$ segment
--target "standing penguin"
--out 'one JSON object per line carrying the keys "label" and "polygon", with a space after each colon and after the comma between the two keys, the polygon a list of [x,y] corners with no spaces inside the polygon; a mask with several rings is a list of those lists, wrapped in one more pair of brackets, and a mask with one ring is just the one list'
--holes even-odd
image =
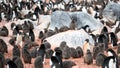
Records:
{"label": "standing penguin", "polygon": [[41,56],[38,56],[35,60],[34,64],[34,68],[43,68],[43,60]]}
{"label": "standing penguin", "polygon": [[34,42],[35,38],[35,37],[34,33],[32,29],[30,29],[29,34],[31,41]]}
{"label": "standing penguin", "polygon": [[5,59],[3,54],[0,52],[0,68],[4,68]]}
{"label": "standing penguin", "polygon": [[110,35],[110,39],[112,46],[113,48],[113,46],[117,46],[118,39],[116,35],[114,34],[116,33],[111,32]]}
{"label": "standing penguin", "polygon": [[16,64],[11,60],[7,61],[7,68],[18,68]]}
{"label": "standing penguin", "polygon": [[47,49],[46,52],[46,57],[44,58],[51,58],[52,54],[53,56],[54,51],[51,49]]}
{"label": "standing penguin", "polygon": [[8,49],[7,45],[3,39],[0,39],[0,52],[4,53],[4,52],[8,53]]}
{"label": "standing penguin", "polygon": [[57,47],[54,49],[55,53],[54,51],[53,56],[56,56],[57,57],[61,68],[62,68],[62,50],[58,47]]}
{"label": "standing penguin", "polygon": [[87,63],[88,65],[93,63],[93,59],[92,54],[89,49],[88,49],[84,57],[84,63]]}
{"label": "standing penguin", "polygon": [[3,26],[1,30],[0,31],[0,36],[8,36],[9,34],[9,32],[6,26]]}
{"label": "standing penguin", "polygon": [[72,59],[73,58],[78,58],[79,57],[78,53],[75,48],[71,47],[70,50]]}
{"label": "standing penguin", "polygon": [[90,49],[89,40],[90,39],[86,39],[83,46],[83,50],[84,54],[86,54],[88,49]]}
{"label": "standing penguin", "polygon": [[13,51],[12,54],[13,52],[13,57],[16,56],[20,57],[20,50],[17,45],[14,45],[14,47],[12,51]]}
{"label": "standing penguin", "polygon": [[50,63],[51,68],[62,68],[59,60],[57,56],[52,56],[51,59],[51,65]]}
{"label": "standing penguin", "polygon": [[22,54],[23,60],[26,64],[27,63],[31,64],[31,56],[28,50],[28,46],[27,45],[29,44],[25,44],[23,48],[22,49]]}
{"label": "standing penguin", "polygon": [[46,49],[44,44],[41,44],[41,45],[38,51],[37,55],[40,56],[41,56],[42,60],[43,62],[44,60],[45,54],[46,52],[45,51]]}
{"label": "standing penguin", "polygon": [[19,68],[24,68],[24,65],[21,59],[19,58],[21,57],[15,56],[14,55],[13,59],[12,59],[17,66]]}
{"label": "standing penguin", "polygon": [[101,66],[102,65],[104,60],[105,60],[106,56],[101,52],[99,52],[96,57],[96,64],[97,66]]}
{"label": "standing penguin", "polygon": [[81,47],[77,47],[76,50],[78,52],[78,56],[81,57],[83,56],[83,51]]}
{"label": "standing penguin", "polygon": [[108,57],[103,61],[102,68],[118,68],[120,67],[116,67],[116,61],[114,56],[110,56]]}
{"label": "standing penguin", "polygon": [[118,62],[118,58],[114,50],[110,49],[107,50],[108,56],[108,58],[112,56],[114,56],[108,60],[114,59],[112,60],[114,60],[115,67],[118,68],[119,68]]}

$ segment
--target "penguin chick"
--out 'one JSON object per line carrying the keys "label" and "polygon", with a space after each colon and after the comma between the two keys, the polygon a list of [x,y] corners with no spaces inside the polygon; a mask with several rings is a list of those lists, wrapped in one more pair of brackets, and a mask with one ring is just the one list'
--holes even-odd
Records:
{"label": "penguin chick", "polygon": [[90,50],[87,50],[87,52],[84,57],[84,63],[88,64],[88,65],[93,63],[93,58],[91,53]]}

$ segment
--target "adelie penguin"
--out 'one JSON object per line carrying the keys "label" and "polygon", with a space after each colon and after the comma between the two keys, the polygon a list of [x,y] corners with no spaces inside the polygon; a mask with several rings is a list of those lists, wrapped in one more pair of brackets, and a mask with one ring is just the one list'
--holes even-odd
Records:
{"label": "adelie penguin", "polygon": [[102,43],[98,43],[95,47],[94,45],[93,52],[93,59],[96,59],[97,54],[101,52],[103,53],[104,51],[104,46],[106,46]]}
{"label": "adelie penguin", "polygon": [[12,51],[13,55],[13,57],[16,56],[20,57],[20,50],[17,45],[14,45],[14,47]]}
{"label": "adelie penguin", "polygon": [[11,60],[8,60],[7,63],[7,68],[18,68],[16,64]]}
{"label": "adelie penguin", "polygon": [[13,60],[13,61],[17,66],[17,68],[24,68],[24,65],[21,59],[19,58],[21,57],[15,56],[14,56],[12,60]]}
{"label": "adelie penguin", "polygon": [[[62,50],[62,57],[65,59],[69,59],[71,56],[71,52],[70,48],[66,45]],[[73,54],[73,53],[72,52],[72,54]],[[72,57],[73,57],[73,56],[72,55]]]}
{"label": "adelie penguin", "polygon": [[79,58],[78,51],[77,53],[76,49],[71,47],[70,49],[71,57],[74,58]]}
{"label": "adelie penguin", "polygon": [[53,56],[56,56],[57,57],[59,62],[61,63],[59,63],[61,66],[59,67],[62,67],[62,56],[62,51],[60,47],[56,47],[54,50]]}
{"label": "adelie penguin", "polygon": [[83,52],[82,48],[81,47],[77,47],[76,50],[78,54],[79,57],[82,57],[84,55]]}
{"label": "adelie penguin", "polygon": [[100,34],[97,39],[97,43],[104,43],[105,44],[105,48],[104,46],[105,50],[108,49],[109,38],[104,34]]}
{"label": "adelie penguin", "polygon": [[116,35],[114,35],[116,34],[112,32],[108,34],[110,34],[110,42],[111,40],[112,47],[117,46],[118,39]]}
{"label": "adelie penguin", "polygon": [[44,68],[43,65],[43,58],[41,56],[37,56],[34,63],[34,68]]}
{"label": "adelie penguin", "polygon": [[46,51],[45,53],[45,51],[46,49],[44,44],[41,44],[37,53],[38,56],[41,56],[42,60],[43,62],[44,60]]}
{"label": "adelie penguin", "polygon": [[39,39],[44,40],[45,39],[45,35],[42,30],[41,32],[40,30],[39,35]]}
{"label": "adelie penguin", "polygon": [[0,36],[8,36],[9,34],[9,32],[6,26],[3,26],[0,30]]}
{"label": "adelie penguin", "polygon": [[5,64],[5,59],[4,55],[0,52],[0,68],[5,68],[4,62]]}
{"label": "adelie penguin", "polygon": [[63,64],[63,67],[61,68],[71,68],[76,65],[73,61],[65,61],[61,64]]}
{"label": "adelie penguin", "polygon": [[50,49],[51,48],[51,44],[46,40],[44,40],[43,43],[44,44],[46,49]]}
{"label": "adelie penguin", "polygon": [[67,47],[67,43],[64,41],[63,40],[60,44],[60,48],[63,49],[66,45]]}
{"label": "adelie penguin", "polygon": [[32,42],[34,42],[35,38],[35,37],[34,33],[32,29],[30,29],[29,34],[29,36]]}
{"label": "adelie penguin", "polygon": [[92,54],[89,49],[88,49],[84,57],[84,63],[88,64],[88,65],[93,63],[93,59]]}
{"label": "adelie penguin", "polygon": [[46,50],[46,54],[45,58],[51,58],[54,52],[52,49],[48,49]]}
{"label": "adelie penguin", "polygon": [[3,39],[0,39],[0,45],[1,43],[0,48],[0,52],[5,53],[5,52],[8,53],[8,49],[7,45]]}
{"label": "adelie penguin", "polygon": [[108,53],[108,57],[106,58],[105,59],[102,65],[102,68],[119,68],[117,55],[116,54],[112,49],[108,49],[107,52]]}
{"label": "adelie penguin", "polygon": [[28,50],[28,46],[27,45],[29,44],[25,44],[23,48],[22,49],[22,56],[24,63],[32,64],[31,63],[31,56]]}
{"label": "adelie penguin", "polygon": [[118,68],[120,67],[116,67],[116,60],[114,56],[111,56],[107,57],[104,61],[102,65],[102,68]]}
{"label": "adelie penguin", "polygon": [[96,64],[97,66],[101,66],[102,65],[104,60],[105,60],[106,56],[101,52],[99,52],[96,57]]}
{"label": "adelie penguin", "polygon": [[50,62],[50,67],[53,68],[62,68],[59,60],[57,56],[52,56]]}

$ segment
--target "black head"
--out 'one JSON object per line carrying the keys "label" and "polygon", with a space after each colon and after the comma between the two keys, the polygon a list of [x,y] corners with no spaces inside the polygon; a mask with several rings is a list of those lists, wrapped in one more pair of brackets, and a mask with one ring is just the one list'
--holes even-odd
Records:
{"label": "black head", "polygon": [[107,50],[108,56],[115,56],[116,57],[117,56],[114,50],[110,49]]}
{"label": "black head", "polygon": [[90,54],[91,54],[90,50],[88,49],[87,48],[87,53]]}
{"label": "black head", "polygon": [[87,42],[89,42],[89,39],[84,40]]}
{"label": "black head", "polygon": [[44,44],[41,44],[40,49],[44,49],[45,50],[46,49]]}
{"label": "black head", "polygon": [[10,59],[7,63],[7,66],[9,66],[9,68],[17,68],[17,65],[11,60]]}

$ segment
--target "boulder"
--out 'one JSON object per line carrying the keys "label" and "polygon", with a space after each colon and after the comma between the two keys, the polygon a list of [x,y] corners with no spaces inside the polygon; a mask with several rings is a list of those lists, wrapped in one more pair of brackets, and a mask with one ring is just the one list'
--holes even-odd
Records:
{"label": "boulder", "polygon": [[46,40],[49,42],[51,43],[49,44],[56,46],[57,47],[61,45],[59,44],[63,41],[67,41],[66,42],[69,47],[74,47],[75,48],[79,46],[83,47],[84,41],[87,39],[89,39],[91,45],[94,45],[94,41],[92,37],[82,29],[80,30],[69,30],[65,32],[62,32],[52,36],[45,39]]}
{"label": "boulder", "polygon": [[60,11],[56,11],[52,13],[51,18],[51,22],[48,29],[54,30],[56,26],[58,29],[59,29],[64,26],[70,27],[72,20],[76,21],[75,22],[75,28],[80,29],[80,28],[85,26],[88,25],[89,25],[90,29],[93,31],[99,29],[103,26],[102,23],[91,16],[87,13],[81,12],[72,12]]}
{"label": "boulder", "polygon": [[89,25],[89,26],[91,30],[92,31],[97,30],[101,28],[103,26],[101,22],[97,20],[93,17],[87,13],[81,12],[72,12],[74,13],[69,13],[72,19],[75,20],[76,24],[76,28],[79,29],[82,27],[87,26],[85,25]]}
{"label": "boulder", "polygon": [[120,7],[120,4],[112,2],[108,2],[108,3],[104,9],[103,12],[103,17],[107,18],[110,22],[106,24],[114,25],[116,20],[119,19],[120,15],[120,9],[119,11]]}
{"label": "boulder", "polygon": [[51,18],[51,22],[48,29],[54,30],[56,26],[59,30],[62,26],[66,26],[69,27],[71,22],[71,20],[70,16],[67,12],[63,11],[56,11],[52,13]]}

